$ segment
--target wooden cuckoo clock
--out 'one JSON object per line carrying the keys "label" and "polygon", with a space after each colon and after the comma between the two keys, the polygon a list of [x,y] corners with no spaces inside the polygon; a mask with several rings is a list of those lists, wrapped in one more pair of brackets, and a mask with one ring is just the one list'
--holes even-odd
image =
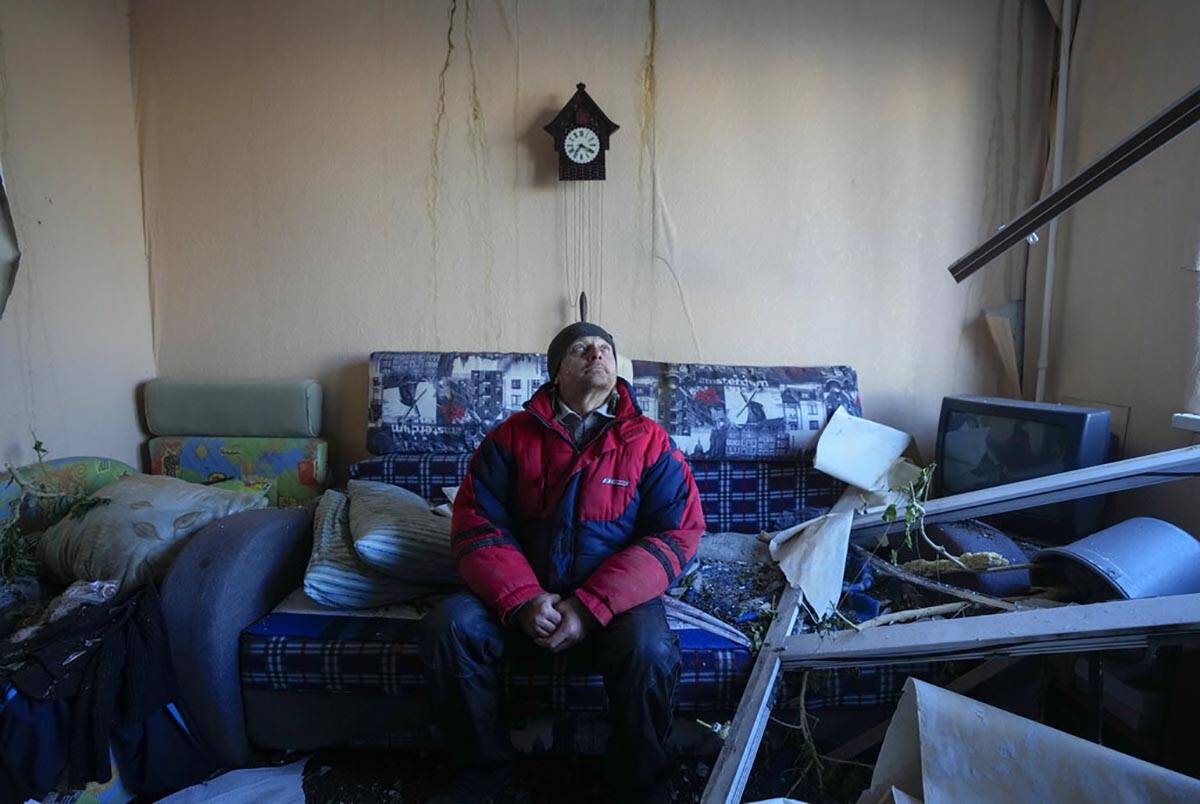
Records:
{"label": "wooden cuckoo clock", "polygon": [[578,83],[576,92],[555,118],[543,128],[554,138],[554,145],[559,157],[559,181],[605,181],[605,153],[609,147],[609,137],[620,127],[608,118],[585,90],[585,83]]}

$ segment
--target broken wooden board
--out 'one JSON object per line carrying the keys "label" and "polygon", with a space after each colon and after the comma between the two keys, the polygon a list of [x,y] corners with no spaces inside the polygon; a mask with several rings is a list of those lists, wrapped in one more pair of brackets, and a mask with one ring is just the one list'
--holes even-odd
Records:
{"label": "broken wooden board", "polygon": [[[978,490],[931,500],[924,504],[926,525],[991,515],[1193,477],[1200,473],[1200,445],[1187,447]],[[887,506],[875,506],[857,516],[851,527],[851,541],[861,544],[872,542],[885,534],[898,530],[896,523],[883,520]]]}
{"label": "broken wooden board", "polygon": [[956,598],[992,608],[1008,611],[1016,610],[1018,605],[998,598],[941,582],[935,579],[917,575],[907,571],[855,545],[855,552],[875,570],[918,587],[931,590]]}
{"label": "broken wooden board", "polygon": [[947,620],[895,624],[882,628],[824,634],[803,634],[788,637],[777,650],[783,669],[873,666],[926,661],[1093,651],[1145,647],[1151,643],[1200,641],[1200,593],[1135,600],[1124,600],[1002,613]]}
{"label": "broken wooden board", "polygon": [[790,635],[800,611],[799,592],[788,584],[781,595],[777,613],[769,629],[748,681],[740,703],[701,799],[702,804],[734,804],[740,801],[770,714],[771,698],[780,668],[779,648]]}

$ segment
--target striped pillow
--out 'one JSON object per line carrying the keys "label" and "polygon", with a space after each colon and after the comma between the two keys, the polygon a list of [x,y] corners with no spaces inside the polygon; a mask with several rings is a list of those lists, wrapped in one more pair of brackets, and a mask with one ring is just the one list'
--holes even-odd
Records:
{"label": "striped pillow", "polygon": [[422,584],[462,584],[450,547],[451,519],[431,512],[428,502],[404,488],[372,481],[350,480],[348,486],[350,501],[349,523],[355,552],[362,561],[372,568],[391,577]]}
{"label": "striped pillow", "polygon": [[304,579],[304,591],[312,600],[323,605],[340,608],[369,608],[412,600],[435,592],[431,587],[408,583],[381,575],[361,563],[353,552],[349,526],[349,499],[345,494],[329,489],[321,497],[314,516],[313,548]]}

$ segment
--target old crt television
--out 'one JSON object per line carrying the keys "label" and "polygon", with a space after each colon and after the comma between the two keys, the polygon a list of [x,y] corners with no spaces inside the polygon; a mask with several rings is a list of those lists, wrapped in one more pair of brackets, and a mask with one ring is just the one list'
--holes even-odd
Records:
{"label": "old crt television", "polygon": [[[1102,409],[979,396],[949,396],[943,400],[937,435],[935,481],[939,496],[946,496],[1095,465],[1107,462],[1112,451],[1109,411]],[[1098,496],[999,515],[987,518],[1003,530],[1040,542],[1066,543],[1100,529],[1105,497]]]}

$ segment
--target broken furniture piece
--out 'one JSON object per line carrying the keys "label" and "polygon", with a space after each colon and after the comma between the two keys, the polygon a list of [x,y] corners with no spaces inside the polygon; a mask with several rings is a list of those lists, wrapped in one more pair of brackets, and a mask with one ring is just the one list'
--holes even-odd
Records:
{"label": "broken furniture piece", "polygon": [[[783,670],[808,667],[845,667],[866,664],[898,664],[914,660],[942,660],[1138,648],[1153,644],[1182,644],[1200,641],[1200,594],[1100,603],[1043,610],[1009,612],[948,621],[899,623],[880,628],[835,633],[792,635],[800,599],[789,586],[780,602],[777,620],[773,623],[702,799],[705,804],[734,804],[741,799],[770,711],[775,682]],[[1193,446],[951,496],[925,503],[924,523],[948,522],[1193,477],[1200,471],[1200,446]],[[855,517],[850,529],[853,542],[874,545],[897,527],[885,514],[888,506],[878,505]]]}

